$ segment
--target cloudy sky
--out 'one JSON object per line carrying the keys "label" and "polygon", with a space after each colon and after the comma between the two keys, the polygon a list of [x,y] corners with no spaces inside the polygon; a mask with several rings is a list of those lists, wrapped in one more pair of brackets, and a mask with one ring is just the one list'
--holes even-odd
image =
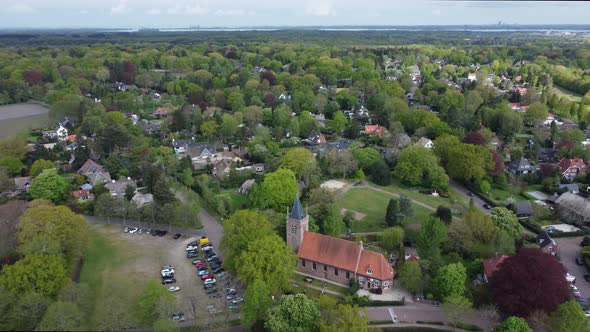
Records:
{"label": "cloudy sky", "polygon": [[0,0],[0,27],[154,27],[199,25],[203,27],[218,26],[230,27],[235,26],[322,25],[411,25],[494,24],[498,22],[525,24],[590,24],[590,3],[581,2],[487,1],[395,0],[178,0]]}

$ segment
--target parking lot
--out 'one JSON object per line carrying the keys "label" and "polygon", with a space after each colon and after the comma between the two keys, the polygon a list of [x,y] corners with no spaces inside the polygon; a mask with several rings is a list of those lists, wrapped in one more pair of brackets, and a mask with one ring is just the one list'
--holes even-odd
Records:
{"label": "parking lot", "polygon": [[[115,225],[96,225],[98,230],[109,237],[135,247],[135,251],[144,252],[146,256],[142,257],[135,263],[125,267],[126,272],[148,279],[161,280],[161,271],[163,266],[173,266],[175,271],[174,276],[176,283],[162,286],[168,288],[175,285],[181,289],[173,293],[177,299],[177,311],[184,314],[185,321],[182,325],[196,325],[208,328],[213,328],[222,326],[230,320],[239,319],[239,310],[226,308],[228,304],[224,288],[236,288],[238,297],[244,294],[229,275],[218,283],[220,297],[209,297],[203,287],[203,283],[198,276],[196,267],[191,263],[195,258],[187,258],[186,247],[189,243],[197,240],[202,236],[195,234],[181,234],[180,238],[174,239],[174,233],[168,233],[162,236],[154,236],[136,232],[132,234],[123,232],[123,227]],[[199,250],[197,258],[203,259],[203,253]]]}
{"label": "parking lot", "polygon": [[582,237],[576,237],[574,238],[557,238],[555,239],[559,246],[559,256],[562,264],[564,265],[568,272],[576,277],[576,286],[582,295],[586,299],[590,297],[590,283],[584,280],[584,275],[589,273],[584,265],[577,265],[575,259],[577,254],[581,249],[580,242],[582,241]]}

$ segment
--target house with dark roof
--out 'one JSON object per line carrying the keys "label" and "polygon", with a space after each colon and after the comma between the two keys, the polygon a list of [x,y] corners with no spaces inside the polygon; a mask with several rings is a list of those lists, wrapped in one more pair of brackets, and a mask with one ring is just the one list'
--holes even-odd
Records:
{"label": "house with dark roof", "polygon": [[530,202],[531,201],[518,201],[520,202],[516,202],[512,205],[514,206],[514,211],[516,215],[519,219],[524,218],[529,218],[533,213],[533,208]]}
{"label": "house with dark roof", "polygon": [[131,178],[127,177],[128,178],[120,178],[118,181],[112,180],[106,184],[105,185],[105,189],[106,187],[109,191],[112,197],[124,197],[126,192],[127,187],[130,186],[134,188],[135,191],[137,187],[137,184]]}
{"label": "house with dark roof", "polygon": [[77,172],[79,174],[88,178],[88,182],[93,186],[103,183],[110,182],[111,180],[110,174],[100,165],[89,158]]}
{"label": "house with dark roof", "polygon": [[579,192],[579,188],[577,183],[573,183],[571,184],[560,184],[559,183],[558,188],[574,194],[578,194]]}
{"label": "house with dark roof", "polygon": [[345,287],[349,285],[351,280],[356,280],[362,289],[385,289],[392,288],[395,271],[382,254],[364,249],[363,244],[308,231],[309,217],[302,207],[299,196],[296,196],[292,209],[288,214],[287,223],[287,244],[297,252],[298,260],[297,267],[299,272],[341,284]]}
{"label": "house with dark roof", "polygon": [[557,212],[560,219],[565,220],[571,223],[578,224],[586,224],[590,223],[590,200],[581,196],[569,192],[565,192],[558,197],[555,201],[555,205],[557,206]]}
{"label": "house with dark roof", "polygon": [[493,276],[493,275],[499,268],[502,263],[509,256],[501,255],[499,256],[495,256],[487,259],[483,259],[484,273],[483,277],[485,282],[488,283]]}
{"label": "house with dark roof", "polygon": [[557,164],[557,168],[562,176],[566,179],[570,181],[574,180],[577,175],[582,172],[588,172],[588,167],[582,159],[575,157],[577,158],[570,159],[564,158]]}
{"label": "house with dark roof", "polygon": [[20,193],[28,192],[31,180],[31,178],[29,177],[17,177],[13,178],[15,186],[15,190]]}
{"label": "house with dark roof", "polygon": [[510,162],[507,168],[508,168],[509,172],[513,174],[514,175],[525,175],[530,173],[534,173],[536,171],[536,167],[532,166],[529,160],[523,157],[519,158]]}
{"label": "house with dark roof", "polygon": [[556,256],[558,252],[558,245],[556,241],[550,237],[548,233],[544,230],[538,234],[536,238],[536,244],[539,245],[540,249],[544,252],[549,254],[553,256]]}

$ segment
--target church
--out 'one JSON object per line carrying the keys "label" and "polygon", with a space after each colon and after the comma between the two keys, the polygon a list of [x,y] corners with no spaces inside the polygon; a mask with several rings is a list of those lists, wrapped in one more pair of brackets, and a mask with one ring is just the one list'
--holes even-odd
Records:
{"label": "church", "polygon": [[298,257],[297,267],[300,272],[335,282],[348,287],[351,279],[356,280],[362,289],[388,289],[393,287],[393,280],[395,272],[382,254],[364,249],[361,243],[354,242],[308,231],[309,215],[304,211],[298,195],[296,197],[292,209],[288,214],[287,223],[287,244],[294,249]]}

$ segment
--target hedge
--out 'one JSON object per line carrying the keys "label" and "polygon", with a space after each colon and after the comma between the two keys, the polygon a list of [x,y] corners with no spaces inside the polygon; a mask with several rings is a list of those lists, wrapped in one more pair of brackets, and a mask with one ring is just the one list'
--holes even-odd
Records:
{"label": "hedge", "polygon": [[445,323],[440,321],[416,321],[417,324],[422,324],[439,325],[445,325]]}
{"label": "hedge", "polygon": [[469,331],[475,331],[473,332],[480,331],[484,331],[479,326],[467,323],[462,322],[459,322],[455,323],[450,323],[449,326],[458,328]]}
{"label": "hedge", "polygon": [[371,301],[364,303],[360,303],[357,305],[362,306],[377,306],[375,307],[382,306],[401,306],[405,305],[405,299],[403,296],[401,301]]}

